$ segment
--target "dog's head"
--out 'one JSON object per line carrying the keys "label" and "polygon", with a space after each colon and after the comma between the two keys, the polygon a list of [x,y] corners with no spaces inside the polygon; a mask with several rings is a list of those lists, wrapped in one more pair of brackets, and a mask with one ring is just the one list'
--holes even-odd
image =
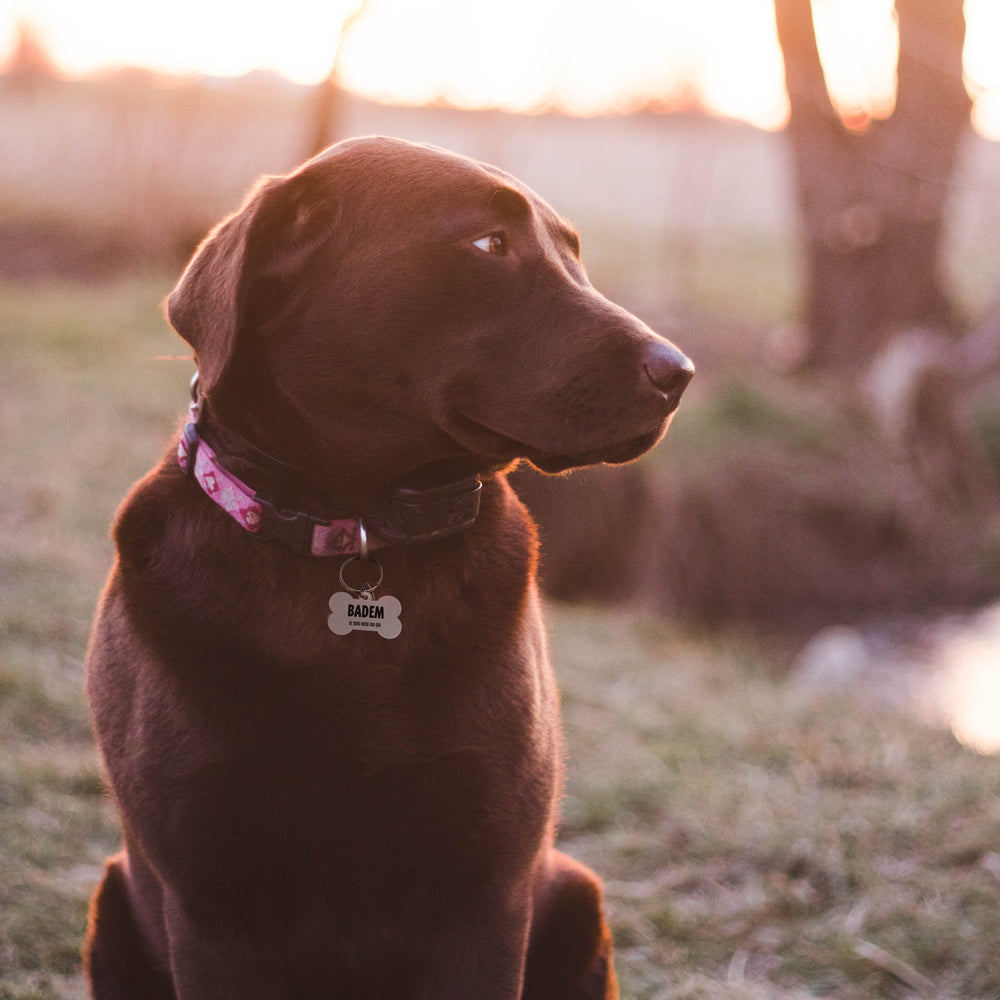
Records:
{"label": "dog's head", "polygon": [[171,323],[194,348],[212,414],[292,464],[306,465],[323,480],[395,485],[430,468],[485,472],[524,457],[545,471],[633,459],[659,441],[694,370],[684,354],[592,288],[580,261],[578,236],[544,201],[508,174],[442,150],[381,137],[341,142],[287,177],[268,179],[203,242],[168,301]]}

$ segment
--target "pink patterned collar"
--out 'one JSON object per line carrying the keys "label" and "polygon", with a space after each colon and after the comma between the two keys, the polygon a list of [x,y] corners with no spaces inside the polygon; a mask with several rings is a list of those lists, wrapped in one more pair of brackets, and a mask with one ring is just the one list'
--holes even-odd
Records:
{"label": "pink patterned collar", "polygon": [[471,527],[478,515],[482,482],[475,476],[430,489],[397,488],[388,495],[379,511],[359,517],[321,519],[307,513],[279,508],[256,492],[225,467],[198,431],[204,402],[196,373],[192,380],[190,416],[178,446],[178,462],[189,478],[195,480],[206,494],[244,529],[259,540],[280,542],[294,553],[318,556],[353,555],[394,543],[418,543],[443,539]]}
{"label": "pink patterned collar", "polygon": [[[182,469],[197,482],[206,495],[248,532],[262,540],[280,541],[295,552],[320,556],[361,554],[361,519],[351,517],[323,520],[304,513],[279,509],[256,493],[222,464],[209,444],[199,435],[195,424],[191,422],[186,425],[178,447],[178,461]],[[378,548],[380,543],[373,539],[368,548]]]}

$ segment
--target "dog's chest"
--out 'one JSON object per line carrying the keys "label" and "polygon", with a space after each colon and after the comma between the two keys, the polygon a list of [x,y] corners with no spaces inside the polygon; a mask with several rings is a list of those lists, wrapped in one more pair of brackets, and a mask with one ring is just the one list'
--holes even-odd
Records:
{"label": "dog's chest", "polygon": [[[387,641],[375,635],[348,635],[321,648],[306,662],[275,662],[266,658],[217,655],[197,664],[198,682],[164,663],[154,701],[173,708],[172,712],[144,713],[142,731],[131,736],[151,748],[171,746],[171,753],[142,754],[131,762],[149,771],[134,778],[152,786],[182,787],[195,826],[213,808],[232,817],[261,811],[262,803],[272,803],[273,823],[288,829],[327,827],[326,836],[338,836],[344,815],[398,811],[427,812],[430,801],[441,798],[432,811],[444,820],[475,823],[477,814],[510,807],[531,812],[533,799],[544,800],[554,784],[559,751],[556,694],[538,623],[533,620],[501,648],[459,647],[447,637]],[[191,737],[179,741],[179,726]]]}

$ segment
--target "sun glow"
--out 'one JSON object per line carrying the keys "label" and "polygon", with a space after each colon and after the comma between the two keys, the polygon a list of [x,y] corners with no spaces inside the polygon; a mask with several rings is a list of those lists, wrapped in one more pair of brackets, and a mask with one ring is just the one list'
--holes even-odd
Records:
{"label": "sun glow", "polygon": [[[346,86],[368,96],[409,104],[441,100],[461,106],[531,110],[550,105],[581,114],[634,107],[647,102],[679,106],[697,101],[721,113],[768,128],[779,128],[788,114],[771,0],[575,0],[507,0],[501,8],[489,0],[369,0],[342,47],[341,72]],[[284,0],[279,11],[230,0],[174,0],[169,4],[136,4],[130,0],[16,0],[12,12],[0,15],[0,53],[12,46],[18,20],[35,25],[58,65],[73,76],[110,66],[139,65],[166,72],[232,76],[263,68],[308,85],[328,74],[343,22],[360,0]],[[893,103],[896,35],[891,0],[813,0],[823,63],[842,112],[884,115]],[[975,122],[984,133],[1000,138],[1000,62],[995,57],[1000,36],[1000,7],[995,0],[967,0],[966,76],[976,101]]]}
{"label": "sun glow", "polygon": [[883,118],[890,113],[895,99],[895,68],[898,38],[892,0],[817,0],[813,6],[817,40],[826,78],[838,109],[844,117]]}
{"label": "sun glow", "polygon": [[316,82],[327,72],[340,27],[350,8],[349,3],[290,1],[282,5],[282,16],[274,17],[271,8],[258,6],[255,13],[238,0],[174,0],[170,3],[135,4],[126,0],[94,0],[83,5],[72,0],[21,0],[13,21],[23,21],[37,28],[58,65],[70,75],[81,75],[108,67],[141,66],[168,73],[201,73],[223,76],[241,75],[256,69],[273,70],[299,82]]}
{"label": "sun glow", "polygon": [[966,84],[974,99],[973,120],[977,129],[987,137],[1000,140],[1000,60],[996,57],[1000,40],[1000,5],[994,0],[966,0],[965,9],[967,28],[967,38],[964,56]]}
{"label": "sun glow", "polygon": [[943,642],[937,656],[938,677],[931,693],[935,701],[942,706],[957,738],[970,747],[982,753],[996,754],[1000,752],[1000,606],[983,614],[960,633]]}

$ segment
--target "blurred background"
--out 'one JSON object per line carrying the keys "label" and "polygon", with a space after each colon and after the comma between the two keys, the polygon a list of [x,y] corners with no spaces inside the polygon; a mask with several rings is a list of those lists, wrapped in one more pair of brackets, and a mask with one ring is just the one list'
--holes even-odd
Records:
{"label": "blurred background", "polygon": [[[82,996],[74,952],[86,896],[115,837],[79,693],[89,616],[112,555],[106,527],[121,495],[161,452],[183,411],[191,366],[159,307],[196,244],[261,174],[285,172],[332,141],[376,132],[445,146],[514,172],[577,225],[593,284],[679,344],[699,368],[665,443],[637,464],[546,478],[522,468],[513,479],[542,526],[543,570],[574,758],[564,835],[610,877],[625,996],[748,996],[1000,995],[989,957],[1000,876],[996,751],[1000,749],[1000,52],[1000,7],[992,0],[507,0],[284,1],[279,10],[220,0],[139,5],[111,0],[17,0],[0,7],[0,476],[0,727],[20,753],[0,766],[0,997]],[[944,845],[964,866],[941,909],[887,894],[885,871],[911,874]],[[961,772],[965,799],[939,801],[930,820],[922,772]],[[872,806],[891,787],[900,810],[867,822],[873,841],[842,827],[842,815]],[[737,800],[710,796],[738,761],[756,770]],[[810,800],[826,831],[808,825],[799,803],[819,786],[836,797]],[[671,819],[665,788],[691,805],[687,819]],[[704,857],[707,868],[677,876],[680,858]],[[730,857],[732,882],[708,867]],[[739,812],[769,800],[767,819]],[[942,935],[967,944],[935,951]]]}

